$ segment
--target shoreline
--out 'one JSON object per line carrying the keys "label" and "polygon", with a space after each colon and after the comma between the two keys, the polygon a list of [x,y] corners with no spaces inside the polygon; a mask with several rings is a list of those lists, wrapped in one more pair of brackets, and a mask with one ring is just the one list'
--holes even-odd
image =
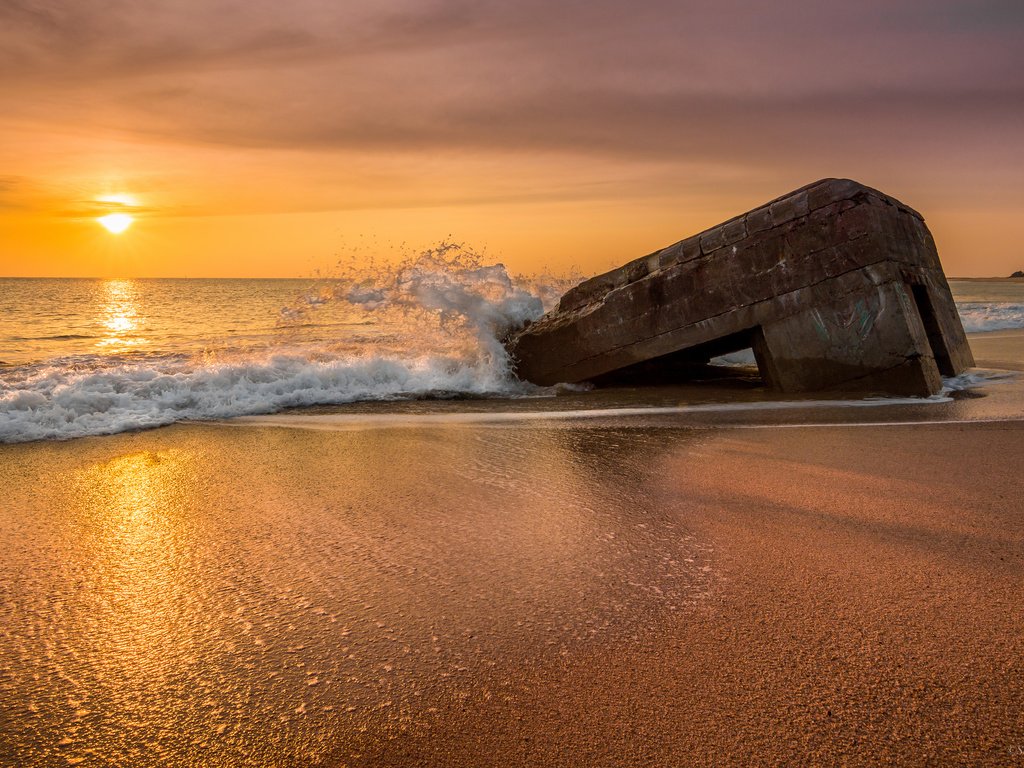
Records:
{"label": "shoreline", "polygon": [[[856,764],[949,763],[1001,765],[1024,740],[1023,642],[1019,606],[1024,595],[1024,534],[1018,500],[1024,497],[1024,377],[1013,374],[940,401],[859,406],[795,399],[780,407],[757,391],[692,387],[574,393],[497,410],[493,401],[366,404],[56,441],[0,445],[0,544],[7,554],[0,561],[0,762],[15,764],[199,764],[336,766],[716,765],[725,762]],[[1023,332],[975,348],[996,357],[1024,339]],[[726,410],[706,400],[733,394]]]}
{"label": "shoreline", "polygon": [[[146,766],[160,761],[324,765],[557,765],[714,764],[729,761],[878,763],[933,760],[996,764],[1024,730],[1024,691],[1015,684],[1024,648],[1015,607],[1024,591],[1024,536],[1014,500],[1024,495],[1024,425],[1018,422],[772,430],[694,429],[665,418],[528,424],[511,428],[435,424],[416,429],[330,432],[196,425],[68,442],[5,446],[1,531],[7,531],[0,657],[12,660],[0,678],[0,757],[23,764],[76,756]],[[913,757],[895,746],[912,742]]]}
{"label": "shoreline", "polygon": [[[583,391],[578,387],[558,387],[540,391],[524,385],[513,386],[504,379],[490,385],[499,392],[477,389],[444,391],[445,372],[424,373],[377,361],[384,368],[377,371],[371,363],[355,366],[356,386],[378,396],[341,404],[282,406],[290,403],[317,402],[318,396],[327,397],[338,384],[331,379],[353,371],[286,366],[267,378],[263,369],[252,371],[238,364],[225,373],[205,369],[195,382],[168,374],[149,374],[128,385],[98,374],[65,384],[49,373],[37,388],[13,389],[0,416],[0,435],[7,444],[54,439],[76,439],[88,435],[117,434],[134,429],[158,428],[175,423],[213,423],[234,418],[236,426],[247,423],[328,422],[377,420],[381,424],[413,417],[422,421],[442,418],[434,414],[516,414],[565,411],[578,412],[649,409],[686,409],[692,412],[791,411],[794,419],[814,417],[801,415],[801,410],[859,408],[884,402],[890,408],[903,401],[892,397],[870,398],[861,393],[825,392],[780,394],[764,389],[753,368],[726,367],[709,371],[709,379],[670,386],[624,387]],[[953,389],[962,388],[964,378],[1002,377],[1009,370],[1024,371],[1024,329],[968,335],[980,370],[951,380]],[[392,395],[377,390],[374,376],[392,377],[399,374],[412,376],[414,386],[403,388],[391,380]],[[960,399],[973,396],[971,392],[943,393]],[[895,420],[919,418],[892,411]],[[451,420],[481,420],[479,415],[465,415]],[[435,388],[426,386],[431,376],[440,376]],[[279,410],[257,415],[250,412],[271,409],[277,402]],[[280,386],[273,385],[278,375],[284,377]]]}

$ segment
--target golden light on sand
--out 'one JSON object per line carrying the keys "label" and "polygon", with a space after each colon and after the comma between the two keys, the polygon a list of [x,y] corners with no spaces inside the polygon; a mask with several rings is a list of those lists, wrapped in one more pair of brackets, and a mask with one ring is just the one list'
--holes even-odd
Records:
{"label": "golden light on sand", "polygon": [[130,227],[134,220],[132,215],[124,213],[113,213],[98,218],[97,221],[112,234],[121,234]]}

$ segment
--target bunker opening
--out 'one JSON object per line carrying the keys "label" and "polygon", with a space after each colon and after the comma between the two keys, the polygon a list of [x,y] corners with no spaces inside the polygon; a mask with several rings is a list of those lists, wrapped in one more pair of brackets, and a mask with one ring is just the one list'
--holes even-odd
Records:
{"label": "bunker opening", "polygon": [[655,357],[607,373],[590,380],[594,385],[600,387],[627,386],[663,386],[681,383],[710,383],[741,388],[759,387],[768,383],[762,368],[764,361],[761,351],[761,329],[757,327],[748,329],[681,350]]}
{"label": "bunker opening", "polygon": [[925,330],[928,342],[939,371],[943,376],[954,376],[957,372],[952,360],[936,315],[935,308],[930,296],[927,286],[919,283],[910,283],[911,294]]}

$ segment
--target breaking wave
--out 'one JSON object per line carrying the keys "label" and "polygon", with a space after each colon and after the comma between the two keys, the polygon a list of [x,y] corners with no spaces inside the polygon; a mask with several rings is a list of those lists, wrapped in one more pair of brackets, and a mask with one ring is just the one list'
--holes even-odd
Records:
{"label": "breaking wave", "polygon": [[433,396],[498,395],[513,396],[531,394],[531,389],[515,380],[493,361],[473,364],[462,361],[427,358],[412,360],[376,358],[312,361],[300,356],[276,355],[265,361],[195,366],[189,362],[167,363],[130,363],[85,373],[69,373],[56,366],[44,368],[0,395],[0,443],[106,434],[164,425],[187,419],[209,419],[267,413],[291,407]]}
{"label": "breaking wave", "polygon": [[1005,302],[964,302],[957,305],[965,330],[970,333],[1024,328],[1024,304]]}
{"label": "breaking wave", "polygon": [[485,264],[480,256],[458,244],[444,243],[392,267],[366,270],[340,267],[340,276],[320,282],[281,310],[277,325],[301,327],[315,322],[320,306],[340,307],[345,318],[334,342],[244,353],[232,350],[228,339],[221,350],[199,354],[77,356],[6,369],[0,387],[0,443],[106,434],[170,424],[178,421],[264,414],[290,407],[350,403],[355,401],[468,396],[529,396],[546,392],[514,378],[501,338],[509,331],[535,319],[569,286],[563,281],[513,278],[501,264]]}
{"label": "breaking wave", "polygon": [[[216,306],[219,326],[191,316],[176,320],[156,347],[131,346],[138,340],[126,337],[119,352],[101,346],[104,329],[55,326],[47,329],[30,327],[7,338],[8,343],[37,348],[71,342],[78,354],[55,352],[15,364],[0,364],[0,443],[80,437],[160,426],[180,421],[269,414],[286,408],[379,400],[468,397],[528,397],[553,392],[516,380],[501,340],[509,331],[540,317],[579,277],[519,277],[460,244],[444,242],[426,251],[408,255],[393,266],[377,267],[364,253],[356,253],[329,278],[319,280],[300,292],[294,288],[269,305],[255,292],[267,290],[264,284],[247,293],[232,293]],[[968,332],[1024,328],[1024,304],[1009,302],[965,302],[958,306]],[[148,292],[160,291],[164,315],[206,305],[181,298],[192,288],[183,283],[147,287]],[[752,354],[748,350],[716,360],[725,365],[753,365]],[[251,321],[242,332],[235,321],[240,314]],[[132,326],[135,316],[130,312],[121,321]],[[46,298],[59,303],[61,294]]]}

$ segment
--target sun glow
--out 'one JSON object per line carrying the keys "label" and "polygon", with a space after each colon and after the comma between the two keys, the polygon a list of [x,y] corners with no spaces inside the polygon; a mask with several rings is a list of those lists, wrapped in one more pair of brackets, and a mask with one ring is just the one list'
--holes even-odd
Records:
{"label": "sun glow", "polygon": [[97,222],[111,233],[117,235],[126,231],[134,222],[135,218],[129,211],[138,205],[138,201],[133,195],[125,193],[116,193],[99,196],[95,199],[99,209],[97,213],[104,214],[96,217]]}
{"label": "sun glow", "polygon": [[132,195],[121,193],[105,195],[96,198],[99,202],[114,203],[127,206],[132,206],[137,205],[137,199]]}
{"label": "sun glow", "polygon": [[124,213],[113,213],[98,218],[97,221],[110,232],[114,234],[121,234],[130,227],[134,220],[131,215]]}

